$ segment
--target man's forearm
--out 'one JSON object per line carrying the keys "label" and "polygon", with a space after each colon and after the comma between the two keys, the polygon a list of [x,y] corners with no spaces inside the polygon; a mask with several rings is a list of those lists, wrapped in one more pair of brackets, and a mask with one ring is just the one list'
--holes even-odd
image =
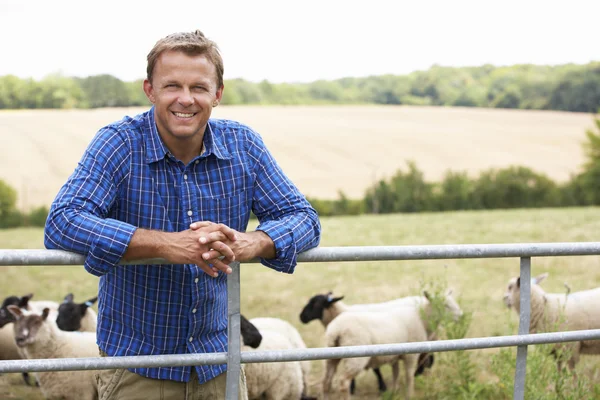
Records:
{"label": "man's forearm", "polygon": [[168,259],[168,254],[167,250],[169,243],[172,239],[173,233],[138,228],[134,233],[123,257],[123,260],[128,261],[157,258],[161,258]]}
{"label": "man's forearm", "polygon": [[255,244],[255,254],[252,258],[256,257],[268,259],[272,259],[276,257],[276,252],[275,245],[273,241],[265,232],[259,230],[257,231],[247,233],[252,237]]}

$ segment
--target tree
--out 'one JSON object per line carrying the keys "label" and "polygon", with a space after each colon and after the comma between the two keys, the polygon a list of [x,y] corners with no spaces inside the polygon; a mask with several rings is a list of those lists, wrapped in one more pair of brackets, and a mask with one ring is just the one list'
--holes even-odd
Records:
{"label": "tree", "polygon": [[586,130],[587,141],[583,144],[585,155],[587,160],[584,165],[584,171],[579,177],[584,193],[585,201],[587,204],[600,205],[600,118],[594,118],[596,133],[593,128]]}
{"label": "tree", "polygon": [[16,210],[15,207],[17,198],[17,194],[14,188],[5,183],[4,181],[0,180],[0,227],[5,227],[12,213]]}

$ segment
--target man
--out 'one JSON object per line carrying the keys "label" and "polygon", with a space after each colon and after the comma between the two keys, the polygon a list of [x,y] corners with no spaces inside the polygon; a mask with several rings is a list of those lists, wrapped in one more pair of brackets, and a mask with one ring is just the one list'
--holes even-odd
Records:
{"label": "man", "polygon": [[[170,35],[158,41],[148,55],[147,76],[143,89],[153,105],[150,110],[134,117],[126,117],[101,129],[92,140],[76,169],[59,192],[51,207],[45,230],[45,247],[84,253],[86,270],[100,278],[99,291],[97,340],[102,356],[115,356],[222,352],[227,351],[227,308],[226,275],[231,272],[230,262],[259,258],[263,264],[278,271],[293,273],[298,253],[319,245],[320,225],[316,212],[276,163],[258,134],[248,127],[235,121],[209,119],[213,108],[219,104],[223,93],[223,63],[217,46],[199,31]],[[225,364],[205,366],[99,371],[98,384],[100,399],[161,398],[183,398],[191,393],[198,398],[223,399],[225,391]],[[161,257],[172,263],[167,265],[118,265],[128,261]],[[252,211],[261,223],[254,232],[245,232]],[[246,388],[242,379],[240,389]]]}

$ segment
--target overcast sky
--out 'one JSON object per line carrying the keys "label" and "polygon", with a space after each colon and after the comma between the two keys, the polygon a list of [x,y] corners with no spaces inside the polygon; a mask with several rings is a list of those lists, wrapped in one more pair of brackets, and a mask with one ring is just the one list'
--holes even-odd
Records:
{"label": "overcast sky", "polygon": [[172,32],[200,29],[220,46],[225,61],[225,79],[242,78],[253,81],[267,79],[272,82],[303,82],[344,77],[407,73],[427,69],[433,64],[452,66],[469,66],[486,64],[509,65],[520,63],[548,64],[583,63],[600,59],[599,27],[600,0],[505,0],[499,1],[477,0],[385,0],[305,0],[301,1],[227,0],[130,1],[124,0],[83,1],[63,0],[0,0],[0,76],[8,74],[39,79],[50,73],[59,72],[68,76],[110,74],[127,81],[145,77],[146,54],[158,39]]}

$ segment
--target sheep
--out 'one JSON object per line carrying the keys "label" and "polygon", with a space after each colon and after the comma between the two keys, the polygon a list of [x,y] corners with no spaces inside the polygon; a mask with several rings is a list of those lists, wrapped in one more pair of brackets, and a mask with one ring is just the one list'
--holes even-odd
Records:
{"label": "sheep", "polygon": [[58,315],[56,319],[56,322],[60,330],[68,331],[96,332],[97,324],[97,313],[90,307],[98,300],[97,296],[90,299],[82,303],[74,303],[73,299],[74,297],[72,293],[69,293],[64,299],[63,303],[58,307]]}
{"label": "sheep", "polygon": [[56,313],[58,312],[59,304],[53,301],[29,301],[34,295],[30,293],[22,297],[13,296],[9,296],[5,298],[0,309],[0,329],[9,323],[14,322],[15,318],[8,310],[8,305],[14,305],[26,310],[34,310],[41,312],[45,308],[49,308],[50,312]]}
{"label": "sheep", "polygon": [[[303,376],[300,362],[268,363],[250,363],[244,364],[244,371],[246,379],[249,400],[266,398],[268,400],[301,399],[303,390]],[[242,315],[241,332],[243,342],[241,351],[295,349],[291,341],[283,334],[270,329],[259,330]],[[252,337],[252,347],[245,341]]]}
{"label": "sheep", "polygon": [[[34,294],[28,294],[22,297],[9,296],[4,299],[0,310],[0,360],[12,360],[25,358],[24,354],[20,350],[15,343],[13,329],[14,316],[8,310],[8,305],[15,305],[24,309],[34,309],[41,312],[43,308],[48,307],[52,310],[53,314],[57,313],[58,304],[51,301],[30,301]],[[22,376],[26,385],[31,385],[28,372],[23,372]]]}
{"label": "sheep", "polygon": [[12,323],[1,328],[0,329],[0,360],[15,360],[22,359],[15,342],[13,328]]}
{"label": "sheep", "polygon": [[[600,301],[600,288],[564,294],[556,293],[546,293],[539,284],[548,277],[548,272],[531,279],[530,333],[539,333],[554,330],[577,330],[600,329],[600,307],[596,306]],[[559,349],[567,350],[569,357],[567,364],[570,370],[574,369],[582,354],[600,355],[600,340],[588,340],[586,341],[571,342],[555,344],[554,351],[557,355]],[[518,315],[520,311],[520,277],[510,278],[504,297],[504,301],[506,306],[515,310]],[[559,357],[557,361],[558,370],[562,370],[562,362]]]}
{"label": "sheep", "polygon": [[[23,350],[27,359],[71,358],[88,357],[100,357],[96,343],[96,334],[92,332],[68,332],[59,330],[54,319],[49,318],[50,311],[47,307],[39,314],[35,312],[23,310],[16,306],[12,305],[7,308],[14,316],[16,320],[13,326],[16,344]],[[78,399],[87,400],[96,400],[98,396],[94,371],[88,370],[84,371],[60,372],[39,372],[35,373],[44,397],[48,399],[74,400]]]}
{"label": "sheep", "polygon": [[[382,309],[374,311],[346,311],[341,313],[327,325],[325,336],[326,345],[330,347],[383,344],[427,341],[431,336],[429,321],[432,312],[431,297],[428,293],[424,291],[424,299],[413,298],[410,305],[401,305],[388,309]],[[399,371],[398,360],[403,359],[405,371],[405,395],[408,400],[414,394],[414,379],[418,361],[418,354],[405,354],[401,355],[379,356],[327,360],[325,373],[322,383],[322,388],[325,399],[330,395],[333,377],[339,366],[340,372],[339,391],[343,398],[350,399],[349,383],[364,369],[378,367],[384,364],[392,364],[392,390],[396,390]],[[456,320],[462,315],[462,311],[449,292],[445,298],[445,303]]]}
{"label": "sheep", "polygon": [[[300,315],[300,321],[306,324],[318,318],[326,329],[328,324],[341,313],[345,311],[363,311],[388,309],[396,306],[419,305],[424,301],[422,296],[412,296],[400,298],[385,302],[377,303],[359,304],[347,305],[341,301],[345,296],[333,297],[332,291],[327,294],[318,294],[312,297],[302,311]],[[414,375],[417,376],[423,374],[426,368],[431,368],[434,361],[434,354],[422,353],[419,357],[418,367]],[[373,369],[378,381],[378,387],[380,392],[384,392],[388,389],[378,367]],[[352,395],[355,391],[355,380],[350,381],[350,391]]]}
{"label": "sheep", "polygon": [[[289,322],[279,318],[261,317],[251,318],[250,322],[257,327],[259,331],[270,330],[278,332],[287,337],[295,349],[304,349],[307,347],[298,330]],[[303,398],[307,399],[306,393],[309,385],[308,380],[310,373],[311,366],[310,361],[300,361],[303,377]]]}

